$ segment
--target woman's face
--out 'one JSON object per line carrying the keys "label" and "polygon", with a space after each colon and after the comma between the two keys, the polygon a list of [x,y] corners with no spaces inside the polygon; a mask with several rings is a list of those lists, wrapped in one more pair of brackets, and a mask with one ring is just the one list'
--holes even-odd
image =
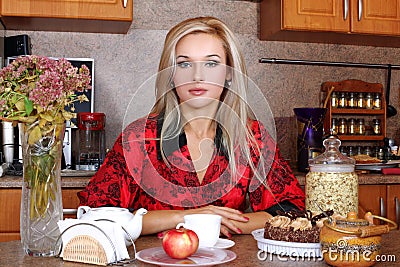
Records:
{"label": "woman's face", "polygon": [[213,104],[218,103],[224,88],[225,81],[227,78],[226,55],[222,42],[219,38],[213,35],[204,33],[198,33],[194,34],[190,34],[184,37],[177,43],[176,50],[176,60],[177,64],[174,79],[175,88],[180,102],[193,108],[203,108]]}

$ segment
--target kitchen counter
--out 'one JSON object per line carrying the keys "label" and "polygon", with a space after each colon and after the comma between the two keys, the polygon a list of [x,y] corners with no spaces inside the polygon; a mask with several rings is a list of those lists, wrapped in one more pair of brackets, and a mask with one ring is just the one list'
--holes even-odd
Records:
{"label": "kitchen counter", "polygon": [[[229,263],[217,266],[236,266],[240,267],[253,266],[258,266],[262,267],[270,265],[277,266],[329,266],[319,258],[302,259],[301,257],[298,261],[288,257],[280,257],[268,255],[262,261],[258,257],[258,252],[257,243],[251,235],[236,235],[231,239],[237,243],[230,249],[238,255],[236,259]],[[86,264],[64,261],[60,258],[51,257],[47,258],[39,258],[27,256],[23,251],[20,241],[12,241],[10,242],[0,242],[0,266],[30,266],[75,267],[96,266]],[[379,262],[374,266],[394,266],[399,265],[400,259],[400,231],[396,230],[382,236],[382,241],[381,258],[391,259],[391,262]],[[135,242],[137,251],[148,248],[161,246],[161,241],[154,236],[142,236]],[[153,266],[155,265],[145,264],[139,261],[136,261],[126,266]],[[131,256],[133,254],[132,246],[130,247]]]}
{"label": "kitchen counter", "polygon": [[[62,172],[62,188],[82,188],[86,186],[90,179],[94,175],[95,171],[69,171],[65,172]],[[359,184],[377,184],[375,185],[384,184],[400,184],[400,175],[384,175],[380,173],[372,173],[368,174],[360,173],[358,174],[359,180]],[[0,188],[16,188],[21,187],[22,183],[22,176],[7,176],[0,177]],[[295,172],[295,175],[298,179],[300,184],[304,186],[306,173]]]}
{"label": "kitchen counter", "polygon": [[[61,184],[62,188],[81,188],[85,187],[88,183],[90,179],[95,173],[95,171],[73,171],[68,170],[61,172]],[[17,188],[22,186],[22,176],[14,176],[6,175],[0,178],[0,188]]]}

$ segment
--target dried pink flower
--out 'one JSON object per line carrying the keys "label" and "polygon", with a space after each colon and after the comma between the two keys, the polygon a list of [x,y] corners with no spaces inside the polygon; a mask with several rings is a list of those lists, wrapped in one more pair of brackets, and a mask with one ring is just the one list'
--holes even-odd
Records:
{"label": "dried pink flower", "polygon": [[45,57],[41,57],[34,55],[17,57],[12,63],[0,70],[0,117],[10,120],[25,121],[29,116],[30,120],[40,119],[39,113],[44,113],[48,116],[56,117],[61,115],[65,119],[71,118],[71,114],[65,113],[65,106],[73,105],[73,101],[77,101],[75,93],[90,89],[91,78],[89,69],[83,64],[79,70],[65,59],[56,60]]}

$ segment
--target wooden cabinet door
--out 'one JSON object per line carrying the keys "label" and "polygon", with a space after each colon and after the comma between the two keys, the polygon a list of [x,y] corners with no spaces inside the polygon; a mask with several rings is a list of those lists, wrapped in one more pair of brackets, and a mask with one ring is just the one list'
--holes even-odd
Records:
{"label": "wooden cabinet door", "polygon": [[51,31],[82,32],[105,33],[127,33],[132,22],[133,16],[133,0],[126,0],[126,7],[124,7],[124,0],[17,0],[0,0],[0,9],[1,21],[7,30]]}
{"label": "wooden cabinet door", "polygon": [[[0,191],[0,209],[1,213],[0,220],[0,242],[15,240],[20,240],[20,214],[21,192],[21,188],[2,188]],[[63,188],[62,192],[63,206],[64,209],[76,209],[79,205],[79,200],[76,194],[77,192],[83,190],[76,188]],[[64,218],[76,218],[76,214],[70,214],[64,215]]]}
{"label": "wooden cabinet door", "polygon": [[387,185],[387,218],[391,220],[396,222],[399,226],[400,224],[400,187],[399,183],[394,185]]}
{"label": "wooden cabinet door", "polygon": [[15,16],[38,17],[68,18],[91,19],[97,19],[128,20],[132,21],[133,0],[127,0],[127,5],[124,9],[123,0],[77,0],[73,1],[69,0],[2,0],[1,12],[2,16]]}
{"label": "wooden cabinet door", "polygon": [[21,193],[21,189],[17,189],[1,188],[0,191],[0,209],[1,213],[0,220],[0,242],[15,240],[19,240],[20,238],[19,229],[20,231],[20,213]]}
{"label": "wooden cabinet door", "polygon": [[[388,0],[384,1],[368,0],[351,0],[352,2],[351,7],[352,5],[352,15],[351,32],[358,33],[364,33],[380,35],[400,35],[400,0]],[[362,3],[362,6],[359,4]]]}
{"label": "wooden cabinet door", "polygon": [[76,211],[75,211],[78,207],[80,202],[78,196],[77,197],[77,192],[81,191],[83,189],[68,188],[64,188],[62,191],[63,206],[64,212],[64,218],[76,218]]}
{"label": "wooden cabinet door", "polygon": [[283,18],[282,25],[284,29],[300,30],[346,32],[349,32],[350,26],[350,6],[346,21],[344,18],[344,1],[342,0],[283,0],[282,5]]}
{"label": "wooden cabinet door", "polygon": [[359,185],[359,209],[358,214],[359,218],[363,218],[366,212],[370,211],[374,215],[386,216],[386,185]]}

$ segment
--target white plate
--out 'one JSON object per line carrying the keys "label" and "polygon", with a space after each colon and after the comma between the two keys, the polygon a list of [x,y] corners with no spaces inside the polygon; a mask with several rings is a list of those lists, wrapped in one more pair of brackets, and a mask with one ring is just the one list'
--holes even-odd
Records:
{"label": "white plate", "polygon": [[195,267],[200,266],[211,266],[226,263],[231,261],[236,258],[236,254],[230,250],[226,250],[217,248],[199,248],[196,253],[185,259],[174,259],[168,256],[164,251],[162,247],[156,247],[154,248],[145,249],[140,251],[136,254],[136,258],[140,261],[147,263],[154,264],[160,266],[171,266],[176,267],[191,266]]}
{"label": "white plate", "polygon": [[213,246],[214,248],[225,249],[232,247],[235,245],[235,242],[231,240],[222,238],[219,238],[216,244]]}
{"label": "white plate", "polygon": [[264,229],[253,230],[252,235],[257,241],[258,248],[266,252],[283,256],[304,257],[304,258],[317,257],[322,257],[321,248],[320,243],[307,243],[293,242],[279,241],[267,239],[264,238]]}

